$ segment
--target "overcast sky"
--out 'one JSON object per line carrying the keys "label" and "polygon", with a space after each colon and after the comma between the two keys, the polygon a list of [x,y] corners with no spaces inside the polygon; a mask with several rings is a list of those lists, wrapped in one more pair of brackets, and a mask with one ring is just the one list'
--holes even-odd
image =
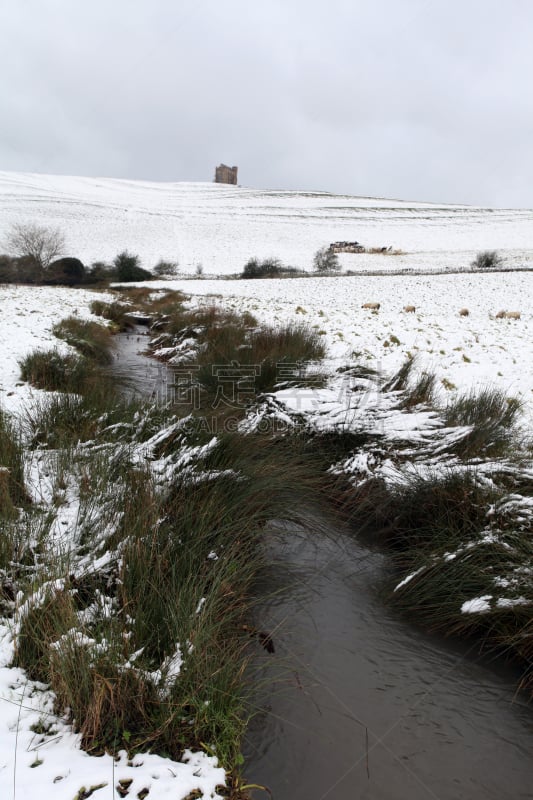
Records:
{"label": "overcast sky", "polygon": [[0,169],[170,181],[211,181],[218,162],[239,165],[239,183],[250,187],[315,189],[359,195],[533,208],[533,0],[257,0],[0,0],[2,63],[0,78]]}

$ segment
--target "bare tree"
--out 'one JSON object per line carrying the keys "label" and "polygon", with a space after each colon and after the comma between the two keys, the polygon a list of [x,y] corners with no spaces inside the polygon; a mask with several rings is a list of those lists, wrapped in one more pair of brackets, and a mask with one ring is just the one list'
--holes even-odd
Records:
{"label": "bare tree", "polygon": [[65,252],[65,239],[59,228],[39,226],[31,223],[25,224],[18,223],[13,225],[6,238],[6,244],[12,254],[24,257],[32,257],[41,269],[47,269],[51,263]]}
{"label": "bare tree", "polygon": [[153,269],[153,273],[158,276],[171,276],[176,275],[178,271],[179,265],[178,261],[173,262],[162,260],[157,263]]}
{"label": "bare tree", "polygon": [[329,247],[323,247],[317,251],[314,256],[313,263],[314,267],[317,272],[334,272],[340,270],[340,263],[337,254]]}

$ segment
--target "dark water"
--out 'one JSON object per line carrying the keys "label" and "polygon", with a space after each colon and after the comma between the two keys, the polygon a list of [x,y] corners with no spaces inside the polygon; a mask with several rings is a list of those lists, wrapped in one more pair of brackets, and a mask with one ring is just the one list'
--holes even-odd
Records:
{"label": "dark water", "polygon": [[[258,610],[258,627],[272,634],[276,653],[258,656],[257,670],[264,683],[254,699],[258,710],[245,739],[245,773],[247,780],[268,786],[275,800],[510,800],[533,799],[533,708],[515,690],[519,674],[511,667],[479,660],[473,646],[428,636],[387,609],[378,593],[387,562],[383,556],[365,548],[344,532],[310,533],[298,528],[277,527],[269,535],[268,556],[272,566],[265,572],[259,592],[267,597]],[[114,374],[128,382],[128,392],[155,398],[165,393],[171,370],[142,354],[148,343],[147,329],[139,328],[133,333],[118,334]],[[263,800],[267,793],[256,790],[252,797]]]}
{"label": "dark water", "polygon": [[115,345],[114,362],[109,368],[120,383],[126,396],[137,396],[155,400],[164,399],[168,390],[170,371],[166,365],[146,355],[150,338],[147,328],[139,325],[131,331],[117,334],[114,338]]}
{"label": "dark water", "polygon": [[[515,691],[518,673],[506,666],[479,661],[471,645],[457,644],[424,634],[386,609],[376,592],[386,566],[383,557],[358,545],[348,535],[312,535],[293,528],[273,537],[269,547],[273,565],[265,577],[265,588],[272,596],[259,609],[259,626],[272,634],[276,653],[259,657],[268,665],[260,672],[265,683],[255,701],[263,708],[251,723],[245,746],[245,773],[247,780],[268,786],[276,800],[356,799],[361,800],[475,800],[533,798],[533,710]],[[255,791],[254,798],[265,798],[266,793]],[[288,592],[277,592],[284,584],[290,587]]]}

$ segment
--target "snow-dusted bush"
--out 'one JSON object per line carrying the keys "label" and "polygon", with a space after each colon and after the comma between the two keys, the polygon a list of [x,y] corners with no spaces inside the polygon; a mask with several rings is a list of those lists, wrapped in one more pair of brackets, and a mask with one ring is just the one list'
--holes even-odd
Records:
{"label": "snow-dusted bush", "polygon": [[328,247],[323,247],[316,252],[313,259],[313,265],[316,271],[321,272],[335,272],[341,269],[338,257],[336,253]]}
{"label": "snow-dusted bush", "polygon": [[476,269],[495,269],[502,265],[502,259],[496,250],[490,251],[488,250],[479,252],[476,257],[471,263],[471,266]]}
{"label": "snow-dusted bush", "polygon": [[251,258],[244,267],[241,277],[244,278],[255,278],[272,277],[280,274],[284,269],[284,268],[280,260],[275,258],[269,258],[262,261],[256,258]]}
{"label": "snow-dusted bush", "polygon": [[138,255],[131,254],[127,251],[123,251],[114,258],[113,262],[116,272],[117,281],[125,282],[149,280],[153,278],[152,274],[140,266],[140,259]]}
{"label": "snow-dusted bush", "polygon": [[178,261],[173,262],[162,260],[160,260],[155,266],[153,270],[154,274],[161,277],[166,276],[173,276],[177,274],[179,265]]}

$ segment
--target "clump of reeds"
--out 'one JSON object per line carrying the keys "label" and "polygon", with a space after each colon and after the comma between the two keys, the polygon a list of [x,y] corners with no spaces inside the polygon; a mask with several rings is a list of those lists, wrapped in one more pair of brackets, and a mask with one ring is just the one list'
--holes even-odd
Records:
{"label": "clump of reeds", "polygon": [[116,382],[106,375],[94,376],[90,384],[82,386],[83,394],[54,394],[34,399],[25,409],[22,422],[32,446],[67,448],[77,443],[97,439],[99,443],[108,442],[126,443],[145,441],[173,417],[167,409],[145,401],[125,398],[117,393]]}
{"label": "clump of reeds", "polygon": [[104,394],[89,395],[54,393],[51,397],[37,398],[25,410],[23,420],[32,446],[45,446],[55,448],[64,448],[82,441],[93,439],[101,426],[99,422],[103,409]]}
{"label": "clump of reeds", "polygon": [[20,508],[29,506],[29,498],[26,492],[24,477],[24,460],[19,429],[4,411],[0,408],[0,599],[4,599],[5,595],[4,586],[8,586],[8,595],[12,589],[16,563],[24,550],[24,543],[27,538],[27,532],[18,524]]}
{"label": "clump of reeds", "polygon": [[46,681],[49,677],[50,655],[50,645],[78,624],[73,594],[68,580],[46,582],[37,589],[38,599],[19,610],[19,627],[15,652],[15,664],[23,666],[31,679]]}
{"label": "clump of reeds", "polygon": [[73,353],[64,354],[55,349],[49,350],[36,350],[31,352],[20,361],[21,376],[23,380],[27,381],[37,388],[53,391],[68,392],[82,392],[87,385],[92,380],[94,373],[94,367],[88,360]]}
{"label": "clump of reeds", "polygon": [[383,391],[401,391],[406,390],[411,376],[413,372],[416,363],[415,358],[409,357],[404,360],[399,369],[383,384]]}
{"label": "clump of reeds", "polygon": [[464,436],[454,442],[453,449],[457,455],[466,458],[484,456],[500,456],[516,448],[515,426],[522,405],[517,398],[508,398],[502,390],[494,387],[489,387],[460,395],[449,402],[443,412],[444,421],[449,426],[463,426],[468,428]]}
{"label": "clump of reeds", "polygon": [[382,536],[397,548],[407,551],[423,547],[434,547],[444,544],[447,548],[483,528],[488,505],[496,494],[479,481],[474,472],[451,468],[443,471],[426,471],[405,476],[402,482],[388,486],[387,500],[381,503],[379,512],[383,521]]}
{"label": "clump of reeds", "polygon": [[217,305],[206,305],[191,310],[180,306],[154,324],[159,334],[151,347],[173,347],[186,337],[195,339],[194,366],[199,368],[196,377],[204,396],[204,403],[212,403],[229,386],[230,397],[229,402],[237,412],[254,402],[258,394],[273,390],[277,384],[298,385],[307,380],[306,369],[310,362],[317,362],[325,356],[325,346],[317,332],[303,325],[291,324],[276,327],[258,326],[254,317],[246,311],[242,314],[226,310]]}
{"label": "clump of reeds", "polygon": [[423,371],[409,381],[403,395],[402,404],[403,407],[409,409],[415,406],[423,404],[430,407],[435,401],[435,395],[436,377],[434,373]]}
{"label": "clump of reeds", "polygon": [[526,667],[521,683],[525,687],[533,686],[533,676],[530,669],[533,647],[531,640],[533,597],[528,573],[533,553],[530,522],[528,534],[515,523],[502,528],[489,523],[490,513],[486,505],[487,518],[476,534],[458,540],[442,541],[420,550],[407,569],[402,565],[403,580],[399,580],[392,597],[396,606],[410,614],[416,613],[417,619],[430,629],[457,636],[477,636],[480,648],[514,659]]}
{"label": "clump of reeds", "polygon": [[138,310],[150,315],[156,314],[161,315],[169,314],[181,307],[187,296],[179,291],[166,289],[160,290],[143,287],[130,287],[122,286],[120,289],[120,295],[124,297],[130,304],[130,310]]}
{"label": "clump of reeds", "polygon": [[71,316],[64,319],[53,327],[54,335],[65,341],[77,350],[81,355],[91,359],[98,364],[109,364],[112,360],[112,334],[110,328],[95,322]]}
{"label": "clump of reeds", "polygon": [[[273,390],[277,384],[298,385],[307,380],[306,369],[309,364],[324,358],[325,348],[321,338],[315,331],[303,325],[288,324],[284,326],[247,329],[243,326],[228,326],[218,331],[208,330],[198,355],[199,370],[198,379],[202,386],[212,394],[217,392],[221,384],[219,371],[234,365],[238,368],[235,372],[236,391],[247,393],[252,403],[258,394]],[[242,378],[238,372],[242,369]]]}
{"label": "clump of reeds", "polygon": [[246,328],[255,326],[257,322],[253,316],[247,312],[242,315],[215,304],[203,305],[193,309],[187,308],[181,303],[174,302],[164,315],[156,305],[159,316],[155,326],[159,330],[163,330],[170,345],[173,337],[179,336],[185,331],[195,331],[205,337],[210,337],[213,341],[224,331],[230,329],[243,340]]}
{"label": "clump of reeds", "polygon": [[132,310],[132,306],[126,304],[119,301],[107,302],[100,300],[96,300],[91,303],[90,308],[92,313],[105,319],[112,323],[115,330],[124,331],[134,326],[131,319],[128,315]]}
{"label": "clump of reeds", "polygon": [[[228,769],[238,764],[239,744],[249,713],[241,680],[253,643],[246,623],[251,602],[251,588],[262,560],[259,541],[268,519],[296,516],[299,504],[316,503],[321,474],[313,449],[265,436],[245,437],[234,435],[203,451],[192,472],[179,473],[169,487],[158,486],[149,471],[123,457],[110,469],[99,463],[92,472],[90,458],[102,460],[102,451],[84,452],[80,471],[91,485],[84,488],[80,514],[87,514],[91,491],[97,489],[100,478],[111,484],[115,526],[106,543],[109,554],[105,567],[80,573],[67,564],[59,581],[57,566],[51,578],[20,608],[16,660],[33,678],[48,683],[56,694],[59,709],[66,708],[88,751],[149,748],[179,758],[185,748],[210,747]],[[91,539],[84,539],[83,548],[91,547]]]}
{"label": "clump of reeds", "polygon": [[431,406],[435,401],[436,375],[428,370],[417,370],[417,361],[416,357],[409,356],[392,376],[383,383],[382,390],[386,392],[402,392],[399,402],[401,408],[410,409],[421,404]]}
{"label": "clump of reeds", "polygon": [[25,504],[28,500],[24,482],[24,457],[19,428],[1,408],[0,411],[0,515],[11,517],[15,515],[15,507]]}

